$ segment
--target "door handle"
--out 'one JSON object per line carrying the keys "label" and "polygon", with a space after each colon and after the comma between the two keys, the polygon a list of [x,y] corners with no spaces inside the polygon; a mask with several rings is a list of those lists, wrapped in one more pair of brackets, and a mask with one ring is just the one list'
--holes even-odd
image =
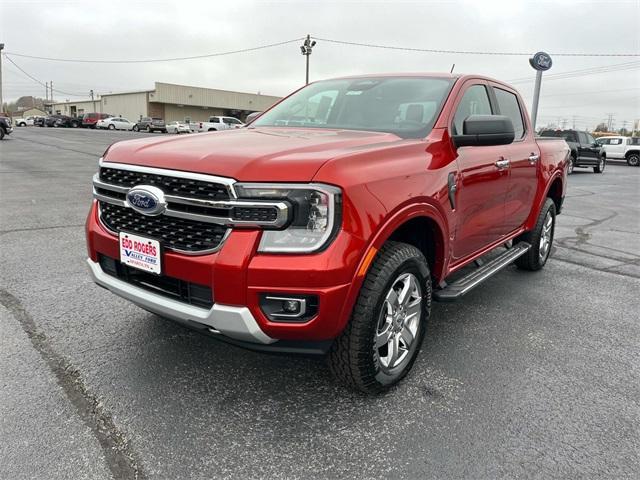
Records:
{"label": "door handle", "polygon": [[536,163],[539,159],[540,158],[539,155],[535,154],[532,153],[529,157],[529,160],[531,164],[532,164]]}
{"label": "door handle", "polygon": [[510,160],[506,159],[502,159],[495,162],[495,166],[500,170],[502,170],[509,167],[510,163]]}

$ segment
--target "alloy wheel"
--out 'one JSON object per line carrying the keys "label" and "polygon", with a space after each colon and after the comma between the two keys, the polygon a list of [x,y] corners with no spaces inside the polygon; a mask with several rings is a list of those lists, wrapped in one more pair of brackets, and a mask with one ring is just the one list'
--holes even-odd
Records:
{"label": "alloy wheel", "polygon": [[539,249],[539,254],[540,262],[544,263],[549,254],[552,240],[553,228],[553,217],[550,211],[546,214],[540,238]]}
{"label": "alloy wheel", "polygon": [[418,280],[413,273],[402,273],[393,283],[386,295],[379,316],[376,332],[374,349],[376,358],[382,371],[389,372],[396,368],[409,358],[412,347],[416,340],[421,319],[422,305],[422,290]]}

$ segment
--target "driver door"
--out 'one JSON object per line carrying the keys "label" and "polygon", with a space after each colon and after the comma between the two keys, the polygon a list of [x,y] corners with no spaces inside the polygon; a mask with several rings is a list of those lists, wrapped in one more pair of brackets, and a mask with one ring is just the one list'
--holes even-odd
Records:
{"label": "driver door", "polygon": [[[508,148],[501,146],[466,146],[457,148],[457,202],[455,211],[456,219],[455,237],[453,241],[453,261],[457,262],[474,254],[506,234],[505,217],[505,202],[509,179],[509,169]],[[468,116],[476,114],[487,115],[497,114],[496,108],[492,105],[487,83],[471,80],[465,85],[460,93],[451,127],[453,135],[463,133],[463,122]]]}

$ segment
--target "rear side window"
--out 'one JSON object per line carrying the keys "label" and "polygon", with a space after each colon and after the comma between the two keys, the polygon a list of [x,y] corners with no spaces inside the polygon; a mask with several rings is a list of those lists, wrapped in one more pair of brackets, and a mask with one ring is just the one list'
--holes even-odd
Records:
{"label": "rear side window", "polygon": [[516,95],[510,92],[498,88],[494,88],[499,110],[501,115],[504,115],[510,118],[513,124],[515,136],[515,139],[521,139],[524,135],[524,123],[522,113]]}
{"label": "rear side window", "polygon": [[492,113],[488,95],[486,87],[483,85],[473,85],[467,89],[456,110],[453,125],[454,135],[463,134],[463,123],[466,118],[471,115],[491,115]]}

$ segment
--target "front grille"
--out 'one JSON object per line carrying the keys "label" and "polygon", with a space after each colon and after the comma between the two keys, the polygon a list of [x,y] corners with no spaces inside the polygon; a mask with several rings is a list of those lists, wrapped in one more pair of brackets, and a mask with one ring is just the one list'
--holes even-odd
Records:
{"label": "front grille", "polygon": [[115,232],[124,231],[161,240],[164,247],[187,252],[197,252],[214,249],[219,247],[227,231],[227,227],[220,225],[172,217],[164,215],[156,216],[147,216],[139,213],[130,208],[99,201],[101,219],[105,226]]}
{"label": "front grille", "polygon": [[161,275],[157,275],[132,268],[100,253],[99,260],[102,269],[105,273],[128,283],[145,289],[172,299],[195,306],[205,308],[211,308],[213,305],[213,297],[211,288],[206,286],[185,281],[172,277]]}
{"label": "front grille", "polygon": [[207,200],[229,200],[229,192],[226,186],[219,183],[148,173],[139,172],[121,169],[102,167],[99,173],[100,180],[110,184],[129,188],[138,185],[150,185],[155,186],[161,189],[168,195],[175,195]]}

